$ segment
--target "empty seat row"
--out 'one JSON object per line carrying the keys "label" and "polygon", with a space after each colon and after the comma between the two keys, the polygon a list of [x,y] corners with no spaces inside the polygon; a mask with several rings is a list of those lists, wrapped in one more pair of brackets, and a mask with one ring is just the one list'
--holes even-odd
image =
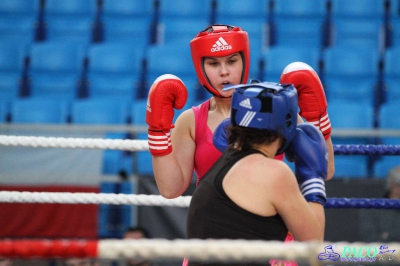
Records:
{"label": "empty seat row", "polygon": [[132,123],[135,124],[144,124],[146,106],[146,100],[131,102],[128,101],[124,102],[107,99],[88,99],[76,100],[72,102],[58,100],[47,98],[28,98],[26,99],[20,99],[9,102],[0,101],[0,111],[2,116],[0,121],[5,123],[8,115],[10,123],[21,123],[38,124],[42,123],[47,124],[65,124],[69,123],[78,124],[110,124],[119,125]]}
{"label": "empty seat row", "polygon": [[[135,43],[100,43],[87,46],[66,42],[46,42],[36,43],[29,46],[5,40],[0,42],[0,94],[3,100],[29,96],[51,97],[61,99],[72,99],[90,97],[110,97],[129,100],[145,98],[152,82],[159,76],[167,73],[176,75],[182,79],[188,88],[190,100],[198,100],[208,96],[198,84],[191,59],[189,45],[184,43],[152,46],[145,51],[135,47]],[[324,84],[329,101],[356,98],[361,102],[372,105],[378,97],[390,101],[398,99],[400,95],[398,83],[400,79],[400,73],[397,59],[400,53],[400,48],[389,48],[382,62],[377,52],[366,47],[338,46],[329,47],[322,52],[315,50],[289,46],[274,46],[262,53],[251,53],[250,78],[278,82],[281,73],[286,65],[295,61],[301,61],[307,63],[319,73]],[[377,86],[385,86],[378,91]]]}
{"label": "empty seat row", "polygon": [[[198,1],[190,1],[162,0],[145,1],[131,0],[115,1],[111,0],[65,1],[58,0],[30,1],[30,5],[19,8],[25,1],[4,0],[0,5],[0,31],[6,32],[22,30],[20,36],[29,36],[29,40],[37,39],[42,40],[75,39],[86,43],[93,41],[134,41],[145,44],[163,41],[175,41],[181,37],[187,40],[193,36],[190,30],[197,32],[211,23],[222,23],[242,25],[262,44],[283,44],[295,40],[299,45],[302,41],[307,44],[320,45],[333,40],[333,44],[341,44],[343,39],[353,41],[357,31],[363,40],[362,44],[371,43],[378,46],[383,39],[378,35],[386,33],[381,28],[388,28],[386,21],[393,24],[393,38],[399,37],[396,10],[397,0],[370,0],[354,1],[350,4],[343,0],[308,0],[293,4],[291,0],[282,1],[270,0],[259,1],[255,0],[249,1],[244,5],[239,1],[216,0]],[[22,29],[24,23],[10,23],[16,19],[30,18],[28,29]],[[256,37],[260,31],[262,39]],[[26,30],[31,30],[30,34],[26,34]],[[160,41],[156,36],[163,36]],[[13,17],[9,14],[19,14]],[[6,22],[1,23],[2,19]]]}

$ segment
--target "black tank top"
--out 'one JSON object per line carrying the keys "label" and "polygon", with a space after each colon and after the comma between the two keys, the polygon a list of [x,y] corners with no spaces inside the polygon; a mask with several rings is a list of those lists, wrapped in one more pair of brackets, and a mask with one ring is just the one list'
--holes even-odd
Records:
{"label": "black tank top", "polygon": [[187,238],[208,239],[208,238],[223,239],[271,240],[284,241],[288,232],[287,228],[279,214],[267,217],[257,215],[246,210],[235,204],[226,194],[223,189],[222,184],[223,179],[231,167],[239,160],[251,154],[258,153],[262,153],[256,150],[240,151],[234,151],[230,150],[225,152],[201,180],[192,196],[187,218]]}

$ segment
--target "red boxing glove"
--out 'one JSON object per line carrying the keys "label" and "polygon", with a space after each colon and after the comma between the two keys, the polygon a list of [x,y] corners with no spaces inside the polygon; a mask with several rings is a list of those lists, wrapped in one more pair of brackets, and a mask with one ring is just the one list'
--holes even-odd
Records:
{"label": "red boxing glove", "polygon": [[302,62],[293,62],[285,67],[281,75],[280,80],[280,84],[293,84],[298,93],[298,102],[300,109],[300,116],[304,118],[308,122],[319,128],[326,140],[331,136],[331,125],[327,111],[327,103],[323,87],[317,73],[313,69],[312,67]]}
{"label": "red boxing glove", "polygon": [[173,108],[178,109],[182,109],[187,101],[188,93],[184,83],[176,76],[170,74],[166,74],[157,78],[152,85],[149,92],[146,108],[146,122],[149,126],[148,131],[148,140],[150,153],[154,156],[166,155],[172,152],[170,133],[170,129],[174,127],[173,123],[174,112]]}

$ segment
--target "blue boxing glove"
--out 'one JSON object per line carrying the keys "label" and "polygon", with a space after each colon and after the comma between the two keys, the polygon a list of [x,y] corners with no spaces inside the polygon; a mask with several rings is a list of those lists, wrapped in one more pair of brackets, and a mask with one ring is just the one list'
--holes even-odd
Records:
{"label": "blue boxing glove", "polygon": [[227,131],[226,133],[226,129],[230,124],[231,126],[231,120],[230,118],[226,118],[221,122],[214,132],[213,139],[214,146],[221,152],[223,153],[227,148],[228,146],[228,139],[229,137]]}
{"label": "blue boxing glove", "polygon": [[327,148],[326,143],[322,134],[315,126],[307,123],[297,125],[295,138],[289,146],[285,153],[286,158],[287,160],[295,163],[295,174],[300,187],[300,189],[303,195],[308,202],[316,202],[325,205],[326,201],[325,182],[327,175],[327,169],[328,165],[327,156]]}

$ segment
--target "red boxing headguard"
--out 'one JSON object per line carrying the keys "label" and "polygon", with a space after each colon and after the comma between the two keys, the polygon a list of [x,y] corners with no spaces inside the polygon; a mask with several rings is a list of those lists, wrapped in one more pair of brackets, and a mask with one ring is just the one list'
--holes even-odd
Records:
{"label": "red boxing headguard", "polygon": [[214,95],[220,97],[221,95],[211,84],[204,70],[204,57],[218,57],[227,56],[236,53],[240,53],[243,63],[243,70],[240,83],[245,84],[248,78],[250,62],[250,49],[249,40],[247,32],[243,30],[239,27],[226,25],[213,25],[200,32],[195,38],[191,40],[190,45],[192,59],[197,76],[198,79],[201,85]]}

